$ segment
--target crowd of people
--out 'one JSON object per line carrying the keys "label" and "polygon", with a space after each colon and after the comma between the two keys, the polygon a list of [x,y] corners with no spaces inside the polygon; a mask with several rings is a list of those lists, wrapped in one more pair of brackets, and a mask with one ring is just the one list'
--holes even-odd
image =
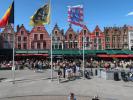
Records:
{"label": "crowd of people", "polygon": [[[101,61],[89,59],[87,60],[85,60],[85,67],[88,68],[132,68],[133,66],[133,61],[131,60],[126,61],[124,60],[114,60],[110,61],[100,60]],[[25,60],[21,60],[15,61],[15,66],[21,68],[19,69],[23,68],[22,69],[26,67],[30,69],[45,69],[50,68],[51,64],[50,60],[43,59],[39,60],[35,59],[23,59]],[[53,61],[53,65],[54,69],[55,69],[59,67],[61,68],[65,66],[70,66],[77,65],[82,67],[83,66],[83,62],[82,59],[75,59],[77,60],[71,59],[67,59],[63,60],[59,60]],[[0,61],[0,68],[3,67],[12,67],[12,61],[11,61],[4,60]]]}

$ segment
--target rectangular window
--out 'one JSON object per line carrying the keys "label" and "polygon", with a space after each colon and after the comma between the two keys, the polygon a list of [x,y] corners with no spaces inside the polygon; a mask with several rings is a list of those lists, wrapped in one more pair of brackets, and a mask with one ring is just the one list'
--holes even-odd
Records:
{"label": "rectangular window", "polygon": [[72,48],[72,42],[69,42],[69,48]]}
{"label": "rectangular window", "polygon": [[46,42],[44,40],[43,44],[43,48],[46,49]]}
{"label": "rectangular window", "polygon": [[31,43],[31,49],[34,49],[34,43]]}
{"label": "rectangular window", "polygon": [[103,49],[102,48],[101,44],[100,46],[99,44],[99,50]]}
{"label": "rectangular window", "polygon": [[110,49],[110,45],[106,45],[106,49]]}
{"label": "rectangular window", "polygon": [[58,44],[56,43],[55,45],[55,49],[58,49]]}
{"label": "rectangular window", "polygon": [[27,49],[27,44],[25,42],[23,45],[24,50],[25,49]]}
{"label": "rectangular window", "polygon": [[26,41],[27,41],[27,37],[24,37],[23,40]]}
{"label": "rectangular window", "polygon": [[106,37],[106,42],[110,42],[110,38],[108,37]]}
{"label": "rectangular window", "polygon": [[40,34],[40,40],[43,40],[43,34]]}
{"label": "rectangular window", "polygon": [[74,48],[77,48],[77,42],[74,43]]}
{"label": "rectangular window", "polygon": [[96,36],[99,36],[99,32],[96,32]]}
{"label": "rectangular window", "polygon": [[18,36],[18,42],[22,41],[21,40],[21,36]]}
{"label": "rectangular window", "polygon": [[87,42],[89,41],[89,37],[86,38]]}
{"label": "rectangular window", "polygon": [[98,42],[99,43],[101,43],[101,39],[99,37]]}
{"label": "rectangular window", "polygon": [[24,31],[21,31],[21,36],[25,35],[24,34]]}
{"label": "rectangular window", "polygon": [[18,49],[21,49],[21,44],[18,44]]}
{"label": "rectangular window", "polygon": [[37,49],[40,49],[40,43],[37,43]]}
{"label": "rectangular window", "polygon": [[115,42],[115,36],[113,36],[113,42]]}
{"label": "rectangular window", "polygon": [[38,34],[34,34],[34,40],[38,40]]}
{"label": "rectangular window", "polygon": [[94,43],[97,43],[97,38],[95,38],[94,41]]}

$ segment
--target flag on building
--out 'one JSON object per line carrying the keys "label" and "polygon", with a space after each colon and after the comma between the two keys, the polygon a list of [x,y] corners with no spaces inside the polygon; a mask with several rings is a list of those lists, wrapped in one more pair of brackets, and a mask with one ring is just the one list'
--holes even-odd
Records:
{"label": "flag on building", "polygon": [[75,25],[83,27],[84,26],[83,21],[83,6],[82,5],[79,5],[75,6],[68,6],[68,22],[72,23],[70,24],[75,24]]}
{"label": "flag on building", "polygon": [[2,28],[6,26],[8,24],[14,24],[14,0],[13,2],[7,10],[4,15],[0,21],[0,28]]}
{"label": "flag on building", "polygon": [[49,24],[50,22],[50,4],[48,3],[49,4],[45,4],[44,6],[39,8],[36,12],[31,18],[30,23],[31,26],[35,26]]}

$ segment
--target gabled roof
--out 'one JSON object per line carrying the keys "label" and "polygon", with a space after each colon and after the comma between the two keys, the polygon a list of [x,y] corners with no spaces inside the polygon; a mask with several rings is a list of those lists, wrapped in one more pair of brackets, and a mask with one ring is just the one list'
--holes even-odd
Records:
{"label": "gabled roof", "polygon": [[[30,33],[35,32],[33,33],[44,32],[48,33],[44,26],[42,25],[40,26],[34,26],[31,31]],[[37,29],[40,28],[40,30]]]}
{"label": "gabled roof", "polygon": [[58,30],[60,35],[63,35],[64,34],[64,30],[60,30],[57,23],[56,23],[52,31],[52,34],[54,34],[54,30]]}
{"label": "gabled roof", "polygon": [[75,33],[76,36],[76,32],[74,31],[71,24],[69,24],[69,27],[65,34],[66,36],[70,30],[71,31],[74,33]]}
{"label": "gabled roof", "polygon": [[28,29],[27,31],[24,25],[22,24],[19,28],[19,25],[17,25],[17,32],[21,32],[19,31],[23,28],[27,33],[29,33]]}
{"label": "gabled roof", "polygon": [[91,33],[88,29],[86,25],[82,28],[82,29],[79,34],[81,34],[82,33],[85,28],[89,34],[90,33]]}
{"label": "gabled roof", "polygon": [[93,31],[93,33],[97,31],[101,33],[102,32],[98,25],[97,25]]}

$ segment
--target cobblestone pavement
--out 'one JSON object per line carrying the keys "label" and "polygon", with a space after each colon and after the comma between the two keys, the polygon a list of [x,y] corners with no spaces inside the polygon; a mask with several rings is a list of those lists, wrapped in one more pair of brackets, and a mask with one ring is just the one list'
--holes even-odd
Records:
{"label": "cobblestone pavement", "polygon": [[[78,99],[76,100],[89,100],[94,96],[98,95],[101,99],[99,100],[133,100],[133,94],[132,96],[133,90],[133,83],[131,82],[116,81],[110,80],[106,80],[96,77],[91,77],[93,78],[89,80],[85,79],[78,79],[71,81],[67,81],[63,79],[62,78],[61,83],[58,84],[56,77],[52,82],[51,82],[49,78],[50,76],[50,70],[47,70],[41,73],[36,73],[32,70],[24,70],[20,71],[16,71],[16,83],[14,84],[12,84],[11,73],[11,71],[0,71],[0,78],[7,78],[0,81],[0,100],[67,100],[67,96],[68,96],[70,92],[74,92]],[[56,73],[53,74],[56,76]]]}
{"label": "cobblestone pavement", "polygon": [[[66,96],[25,96],[23,97],[13,97],[0,99],[1,100],[67,100],[68,97]],[[76,96],[77,100],[91,100],[91,98],[89,97]]]}

